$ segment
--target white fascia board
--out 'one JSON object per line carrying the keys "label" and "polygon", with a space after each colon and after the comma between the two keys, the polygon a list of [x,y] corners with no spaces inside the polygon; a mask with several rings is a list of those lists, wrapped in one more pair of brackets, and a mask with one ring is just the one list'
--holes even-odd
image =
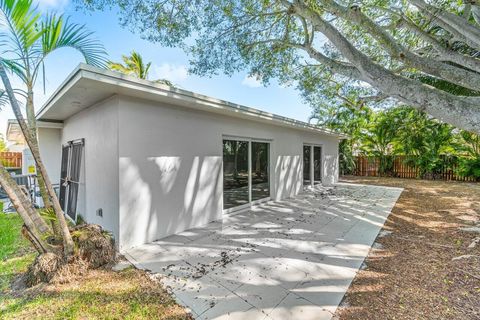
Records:
{"label": "white fascia board", "polygon": [[52,121],[38,120],[37,123],[37,128],[45,128],[58,129],[62,129],[63,127],[63,122],[56,121]]}

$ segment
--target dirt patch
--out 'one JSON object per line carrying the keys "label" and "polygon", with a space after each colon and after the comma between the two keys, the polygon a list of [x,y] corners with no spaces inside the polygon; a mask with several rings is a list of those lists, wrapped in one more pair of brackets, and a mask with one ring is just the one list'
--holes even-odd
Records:
{"label": "dirt patch", "polygon": [[480,184],[383,178],[346,177],[345,182],[401,187],[405,189],[392,211],[377,241],[381,245],[371,251],[366,260],[366,267],[358,273],[347,293],[341,308],[337,311],[336,316],[340,319],[476,319],[480,319],[480,245],[474,244],[479,234],[464,229],[479,226],[480,220]]}

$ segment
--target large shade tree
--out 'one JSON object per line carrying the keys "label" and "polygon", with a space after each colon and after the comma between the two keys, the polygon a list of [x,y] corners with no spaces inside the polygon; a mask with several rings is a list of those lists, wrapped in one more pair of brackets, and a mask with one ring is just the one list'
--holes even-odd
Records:
{"label": "large shade tree", "polygon": [[[414,106],[441,120],[470,131],[480,132],[480,61],[477,57],[480,46],[480,6],[476,1],[372,0],[363,1],[321,0],[177,0],[173,1],[109,0],[76,0],[91,8],[98,9],[118,4],[122,24],[131,28],[150,40],[169,46],[180,46],[192,55],[192,72],[201,75],[210,75],[220,71],[230,74],[239,70],[246,70],[267,82],[274,77],[285,83],[297,84],[304,94],[310,96],[322,93],[332,79],[349,87],[367,88],[370,94],[359,98],[375,102],[389,100]],[[439,82],[460,86],[479,94],[456,94],[444,89],[445,86],[434,86]]]}

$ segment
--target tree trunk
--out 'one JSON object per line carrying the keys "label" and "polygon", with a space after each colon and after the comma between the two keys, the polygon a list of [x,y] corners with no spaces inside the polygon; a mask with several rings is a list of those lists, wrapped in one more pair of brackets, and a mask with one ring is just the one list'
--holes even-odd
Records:
{"label": "tree trunk", "polygon": [[[34,109],[33,92],[33,86],[31,83],[27,83],[27,96],[26,111],[28,124],[32,138],[33,142],[38,146],[37,127],[35,113]],[[37,179],[40,192],[44,205],[44,207],[48,209],[52,207],[52,203],[49,198],[48,191],[46,186],[45,181],[40,169],[37,164]]]}
{"label": "tree trunk", "polygon": [[0,162],[0,184],[7,194],[17,212],[24,222],[24,224],[29,236],[27,237],[32,243],[39,253],[44,253],[50,251],[52,251],[50,246],[43,240],[48,235],[49,229],[45,222],[39,217],[40,220],[36,219],[32,219],[32,215],[30,210],[36,211],[32,207],[31,202],[24,195],[22,191],[12,178],[8,172]]}
{"label": "tree trunk", "polygon": [[37,166],[44,179],[46,188],[48,192],[49,198],[53,205],[61,235],[63,241],[64,253],[66,260],[73,254],[74,246],[72,238],[62,209],[51,184],[45,167],[41,159],[38,147],[34,140],[21,112],[18,102],[15,97],[14,92],[4,66],[0,62],[0,77],[1,77],[11,105],[14,113],[30,150],[35,160]]}

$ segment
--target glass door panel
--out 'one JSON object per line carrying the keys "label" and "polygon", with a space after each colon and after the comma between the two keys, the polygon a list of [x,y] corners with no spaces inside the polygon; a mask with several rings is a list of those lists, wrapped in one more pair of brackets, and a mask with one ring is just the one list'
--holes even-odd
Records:
{"label": "glass door panel", "polygon": [[269,170],[269,143],[251,142],[251,171],[252,175],[251,179],[252,185],[252,201],[258,200],[270,197]]}
{"label": "glass door panel", "polygon": [[314,160],[313,158],[314,166],[314,183],[317,184],[321,183],[321,171],[322,167],[321,162],[321,147],[317,146],[314,146],[313,148],[313,152]]}
{"label": "glass door panel", "polygon": [[311,158],[311,146],[304,145],[303,148],[303,184],[306,185],[311,185]]}
{"label": "glass door panel", "polygon": [[249,202],[249,168],[248,161],[249,141],[223,140],[223,189],[224,209],[228,209],[250,203]]}

